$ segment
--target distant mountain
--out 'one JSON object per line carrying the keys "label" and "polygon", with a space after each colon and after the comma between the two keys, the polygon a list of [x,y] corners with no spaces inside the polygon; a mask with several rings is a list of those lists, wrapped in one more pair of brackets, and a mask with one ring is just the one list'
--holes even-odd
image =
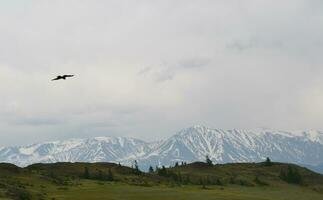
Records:
{"label": "distant mountain", "polygon": [[313,170],[319,173],[323,174],[323,162],[322,164],[315,166],[315,170]]}
{"label": "distant mountain", "polygon": [[315,166],[309,165],[304,164],[303,166],[313,171],[318,173],[323,174],[323,163]]}
{"label": "distant mountain", "polygon": [[294,133],[264,129],[260,129],[251,131],[211,129],[203,126],[195,126],[183,130],[162,143],[141,159],[141,163],[149,163],[153,165],[159,164],[168,165],[172,165],[177,161],[183,161],[192,162],[198,160],[204,160],[207,154],[215,163],[242,162],[256,162],[261,161],[268,157],[275,161],[295,163],[303,163],[317,165],[323,161],[323,133],[317,131],[303,132],[294,132]]}
{"label": "distant mountain", "polygon": [[48,142],[44,143],[18,147],[8,147],[0,148],[0,162],[7,162],[15,164],[19,166],[24,166],[40,162],[47,163],[67,161],[70,162],[96,162],[105,161],[122,162],[126,160],[132,160],[145,155],[150,151],[153,145],[137,139],[120,137],[96,137],[89,139],[74,139],[63,141]]}
{"label": "distant mountain", "polygon": [[19,147],[6,147],[0,148],[0,162],[8,162],[23,166],[38,162],[74,162],[78,161],[85,162],[119,162],[126,165],[131,165],[137,159],[142,169],[147,169],[149,165],[174,165],[174,163],[183,161],[187,162],[200,161],[204,160],[207,154],[215,163],[246,162],[256,162],[264,160],[266,157],[270,157],[273,161],[303,164],[315,166],[323,163],[323,133],[319,131],[303,131],[295,132],[277,131],[268,129],[244,130],[231,130],[213,129],[202,126],[194,126],[183,130],[166,140],[153,143],[149,143],[138,139],[119,137],[99,137],[87,139],[75,139],[58,142],[50,142]]}

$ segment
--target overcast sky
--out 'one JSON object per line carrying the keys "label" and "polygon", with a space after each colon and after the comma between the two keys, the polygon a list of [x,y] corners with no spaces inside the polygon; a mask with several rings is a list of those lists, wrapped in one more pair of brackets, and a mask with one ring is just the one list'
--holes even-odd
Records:
{"label": "overcast sky", "polygon": [[[261,127],[269,127],[275,129],[323,129],[323,0],[284,0],[280,1],[266,0],[189,0],[131,1],[117,0],[113,1],[81,0],[38,0],[32,1],[0,0],[0,146],[17,145],[44,141],[97,136],[129,136],[150,141],[168,137],[183,128],[196,124],[225,129],[237,128],[246,129]],[[75,74],[75,77],[65,81],[49,81],[58,74]]]}

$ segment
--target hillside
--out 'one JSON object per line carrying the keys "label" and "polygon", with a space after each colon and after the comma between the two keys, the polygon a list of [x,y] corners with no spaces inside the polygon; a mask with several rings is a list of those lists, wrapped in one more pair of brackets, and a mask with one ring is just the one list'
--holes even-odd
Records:
{"label": "hillside", "polygon": [[323,133],[319,131],[297,131],[291,132],[266,129],[246,130],[232,130],[214,129],[202,126],[192,126],[192,127],[184,129],[167,139],[159,142],[147,142],[133,138],[117,137],[99,137],[84,139],[73,139],[69,140],[43,143],[24,146],[0,148],[0,162],[6,162],[15,164],[22,167],[35,163],[76,162],[110,162],[119,163],[129,166],[133,165],[134,160],[139,161],[139,167],[143,170],[147,170],[150,165],[161,165],[170,166],[182,161],[186,162],[203,161],[206,155],[210,156],[211,160],[215,163],[262,162],[266,157],[270,157],[273,161],[293,163],[306,166],[311,166],[312,169],[323,162]]}
{"label": "hillside", "polygon": [[268,166],[264,163],[240,163],[222,164],[210,166],[205,163],[201,162],[196,162],[191,164],[170,168],[169,170],[175,173],[179,172],[183,178],[189,176],[191,181],[194,180],[197,185],[201,179],[206,184],[218,184],[222,185],[231,184],[238,184],[251,186],[260,185],[270,185],[283,184],[289,182],[282,177],[283,173],[288,173],[288,170],[291,169],[297,172],[300,177],[299,181],[295,181],[294,184],[305,186],[323,185],[323,175],[313,172],[307,169],[293,164],[277,163],[272,163]]}
{"label": "hillside", "polygon": [[[127,167],[112,163],[66,163],[44,164],[36,164],[23,168],[10,164],[0,163],[0,199],[117,199],[148,199],[152,195],[158,199],[172,199],[177,198],[194,199],[193,197],[200,196],[206,199],[212,199],[212,196],[216,194],[223,199],[296,199],[322,199],[323,195],[323,176],[302,167],[295,165],[280,163],[271,163],[268,165],[265,163],[246,163],[222,164],[210,166],[205,163],[195,162],[195,163],[179,165],[175,167],[167,168],[161,168],[156,171],[149,173],[144,173],[132,168]],[[290,168],[294,174],[293,177],[299,177],[295,179],[288,179],[288,175]],[[258,197],[262,194],[262,198]]]}

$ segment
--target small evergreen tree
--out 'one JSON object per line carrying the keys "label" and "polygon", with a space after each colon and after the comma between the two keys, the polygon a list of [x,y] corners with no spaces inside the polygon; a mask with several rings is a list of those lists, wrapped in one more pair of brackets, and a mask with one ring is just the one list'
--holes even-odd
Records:
{"label": "small evergreen tree", "polygon": [[151,165],[149,168],[149,173],[153,173],[154,171],[153,167]]}
{"label": "small evergreen tree", "polygon": [[136,159],[134,162],[134,166],[135,170],[138,170],[139,169],[138,164]]}
{"label": "small evergreen tree", "polygon": [[213,163],[209,157],[210,156],[206,155],[206,163],[210,166],[214,165],[213,164]]}
{"label": "small evergreen tree", "polygon": [[178,167],[179,165],[179,163],[177,161],[175,164],[175,167]]}
{"label": "small evergreen tree", "polygon": [[139,168],[138,163],[135,159],[134,164],[134,168],[135,174],[140,175],[141,173],[140,169]]}
{"label": "small evergreen tree", "polygon": [[267,157],[265,162],[265,166],[272,166],[272,163],[269,157]]}
{"label": "small evergreen tree", "polygon": [[166,166],[162,166],[162,168],[158,170],[158,175],[161,176],[167,176],[167,171],[165,167]]}

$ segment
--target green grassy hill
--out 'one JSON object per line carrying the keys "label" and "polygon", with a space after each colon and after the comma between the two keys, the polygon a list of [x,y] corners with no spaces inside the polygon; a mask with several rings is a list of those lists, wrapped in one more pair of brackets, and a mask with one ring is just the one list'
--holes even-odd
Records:
{"label": "green grassy hill", "polygon": [[241,163],[217,165],[207,165],[206,163],[196,162],[196,163],[180,165],[169,168],[161,168],[156,171],[149,173],[144,173],[128,167],[110,163],[66,163],[44,164],[34,164],[23,169],[11,164],[0,164],[0,199],[49,199],[53,200],[62,199],[164,199],[241,199],[267,199],[294,199],[323,199],[323,176],[301,167],[295,165],[280,163]]}
{"label": "green grassy hill", "polygon": [[[218,165],[214,165],[210,166],[205,163],[199,162],[172,168],[168,170],[172,172],[179,175],[184,179],[189,176],[190,181],[196,184],[203,182],[206,184],[237,184],[250,186],[263,185],[283,184],[288,183],[292,183],[304,186],[323,185],[323,175],[313,172],[305,168],[295,165],[291,164],[277,163],[270,163],[268,167],[265,163],[237,163]],[[290,172],[295,173],[290,176],[300,176],[295,180],[289,180],[288,175],[286,175]],[[289,178],[292,179],[293,177]]]}

